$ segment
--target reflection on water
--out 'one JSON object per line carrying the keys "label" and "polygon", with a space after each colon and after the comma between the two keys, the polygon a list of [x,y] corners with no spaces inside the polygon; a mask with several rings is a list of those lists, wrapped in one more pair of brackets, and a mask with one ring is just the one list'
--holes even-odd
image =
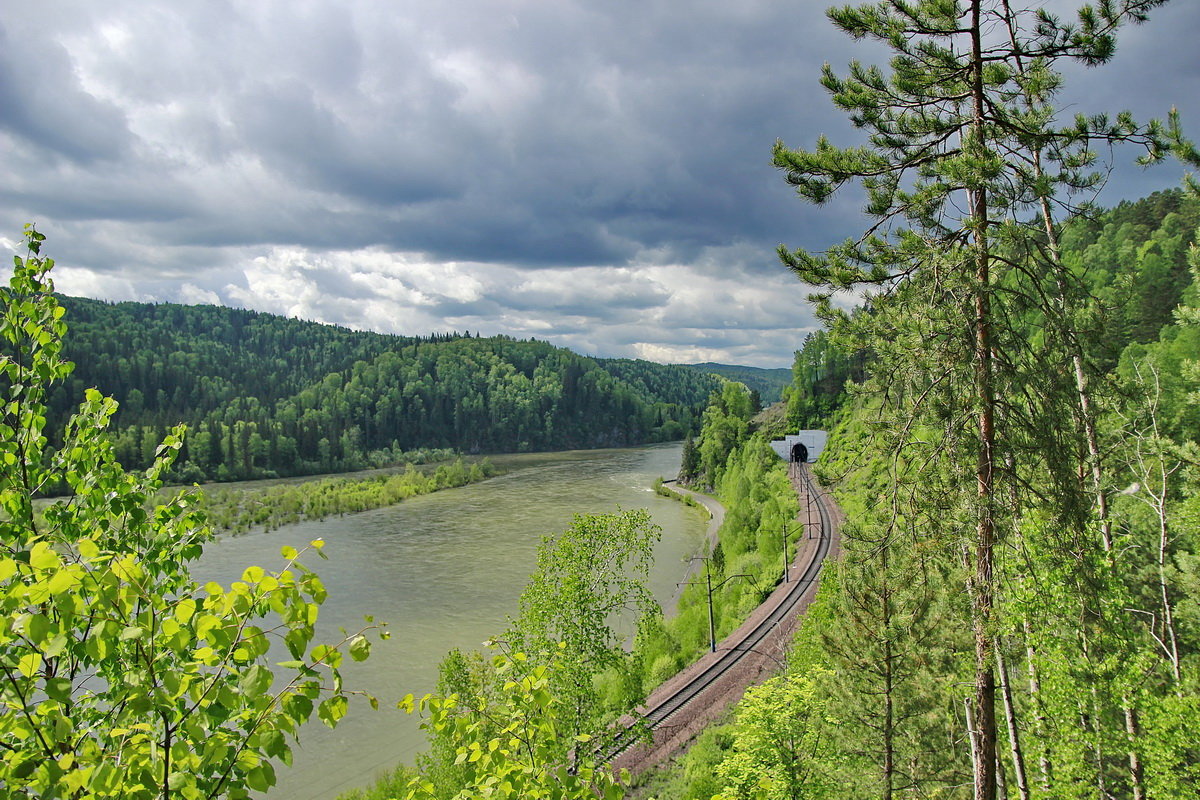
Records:
{"label": "reflection on water", "polygon": [[333,640],[339,626],[354,630],[367,613],[389,623],[392,639],[377,644],[369,661],[346,666],[347,685],[368,690],[380,699],[380,711],[372,711],[365,701],[351,701],[351,712],[333,732],[318,723],[307,725],[294,754],[294,767],[279,769],[279,784],[268,796],[298,800],[334,798],[338,792],[369,783],[374,774],[401,761],[410,761],[425,743],[414,719],[394,709],[395,701],[408,692],[419,695],[434,688],[437,664],[449,648],[477,648],[486,638],[501,633],[533,566],[541,536],[565,529],[574,514],[646,507],[663,530],[651,577],[651,588],[662,604],[669,601],[683,572],[682,562],[700,546],[706,522],[703,512],[653,494],[654,477],[675,475],[680,461],[679,444],[627,449],[508,456],[492,459],[509,473],[479,484],[410,499],[396,506],[227,539],[210,546],[194,571],[197,580],[235,581],[248,564],[278,568],[280,548],[323,537],[330,560],[309,559],[330,593],[321,613],[323,640]]}

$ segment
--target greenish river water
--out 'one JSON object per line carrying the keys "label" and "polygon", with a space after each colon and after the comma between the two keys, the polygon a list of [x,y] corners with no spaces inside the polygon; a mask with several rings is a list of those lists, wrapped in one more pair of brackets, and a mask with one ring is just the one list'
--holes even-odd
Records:
{"label": "greenish river water", "polygon": [[277,569],[283,545],[299,547],[317,537],[324,539],[329,560],[308,559],[330,592],[320,618],[325,641],[333,641],[339,626],[356,630],[366,613],[387,622],[393,638],[376,644],[370,660],[346,667],[347,686],[369,690],[380,699],[380,711],[372,711],[366,702],[352,699],[350,713],[334,731],[315,721],[302,729],[292,768],[278,768],[279,784],[267,795],[274,800],[331,800],[341,791],[368,784],[375,774],[401,761],[411,762],[425,744],[416,720],[395,709],[395,702],[409,691],[419,696],[435,687],[438,663],[450,648],[477,649],[484,640],[502,632],[533,567],[541,537],[565,529],[575,513],[610,512],[619,508],[648,508],[663,531],[651,577],[651,588],[664,607],[671,603],[688,558],[701,547],[707,520],[699,509],[657,496],[652,489],[654,478],[677,473],[682,447],[671,444],[638,448],[495,457],[493,461],[508,473],[485,482],[412,499],[391,507],[222,540],[210,546],[193,571],[197,580],[233,581],[250,564]]}

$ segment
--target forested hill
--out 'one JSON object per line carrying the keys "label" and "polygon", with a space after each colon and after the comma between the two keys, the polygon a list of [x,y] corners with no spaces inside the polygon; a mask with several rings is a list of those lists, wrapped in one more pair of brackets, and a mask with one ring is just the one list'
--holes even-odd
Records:
{"label": "forested hill", "polygon": [[[1044,254],[996,261],[995,331],[996,376],[1004,380],[994,446],[1006,456],[996,474],[996,546],[986,627],[979,627],[969,595],[981,572],[973,565],[978,493],[970,340],[945,333],[965,329],[976,307],[939,292],[927,275],[917,275],[807,339],[796,356],[787,427],[828,429],[829,441],[814,469],[845,510],[840,559],[827,570],[787,660],[785,675],[747,693],[732,723],[702,734],[675,774],[652,789],[662,800],[737,795],[741,786],[786,786],[790,794],[762,795],[849,800],[898,796],[969,798],[979,763],[973,670],[996,685],[990,735],[996,747],[998,798],[1195,798],[1200,782],[1200,405],[1200,200],[1171,190],[1069,222],[1060,229],[1061,261]],[[685,453],[682,478],[712,487],[765,551],[780,525],[768,515],[795,496],[785,483],[770,496],[766,476],[751,484],[746,475],[774,460],[743,399],[729,390],[706,413],[702,434]],[[983,629],[995,658],[979,668],[977,631]],[[725,575],[752,570],[730,560]]]}
{"label": "forested hill", "polygon": [[705,362],[686,366],[701,373],[715,374],[727,379],[742,383],[753,392],[757,392],[763,405],[776,402],[781,399],[783,389],[792,382],[792,371],[785,368],[770,369],[736,365],[729,365],[711,362]]}
{"label": "forested hill", "polygon": [[1200,222],[1200,201],[1177,189],[1158,192],[1136,201],[1126,201],[1093,217],[1076,219],[1065,227],[1061,240],[1064,263],[1080,276],[1100,303],[1100,330],[1096,331],[1105,365],[1110,365],[1128,344],[1155,342],[1162,330],[1174,321],[1174,314],[1192,280],[1188,256]]}
{"label": "forested hill", "polygon": [[[1073,220],[1064,226],[1061,236],[1062,259],[1078,283],[1094,300],[1079,321],[1090,359],[1103,371],[1112,370],[1121,358],[1164,337],[1175,337],[1175,311],[1187,300],[1193,276],[1189,254],[1200,227],[1200,200],[1172,188]],[[872,357],[870,346],[851,352],[851,348],[823,330],[810,335],[796,353],[788,396],[788,430],[829,425],[832,413],[843,404],[846,381],[862,382]],[[1026,334],[1032,342],[1041,337],[1033,323]],[[1176,378],[1178,369],[1168,370],[1164,380],[1171,384]],[[873,314],[870,307],[861,307],[854,313],[859,316]]]}
{"label": "forested hill", "polygon": [[684,368],[642,361],[593,359],[541,342],[454,334],[421,338],[383,335],[226,307],[104,302],[62,296],[67,313],[66,355],[77,365],[74,374],[51,396],[51,414],[63,420],[86,388],[94,386],[120,401],[114,440],[118,457],[127,467],[145,466],[168,426],[184,421],[191,431],[175,477],[186,480],[231,479],[337,471],[393,463],[409,450],[450,447],[472,453],[616,446],[681,438],[693,426],[719,379]]}

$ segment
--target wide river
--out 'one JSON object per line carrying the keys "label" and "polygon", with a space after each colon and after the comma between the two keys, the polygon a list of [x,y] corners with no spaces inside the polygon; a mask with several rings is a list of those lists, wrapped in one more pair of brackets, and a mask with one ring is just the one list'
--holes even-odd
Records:
{"label": "wide river", "polygon": [[651,589],[664,607],[670,604],[685,568],[684,561],[701,547],[707,520],[703,511],[653,494],[653,479],[673,476],[678,470],[682,446],[670,444],[637,448],[496,457],[492,460],[507,473],[478,484],[411,499],[395,506],[226,539],[210,545],[192,573],[199,580],[235,581],[249,564],[278,569],[283,545],[299,547],[317,537],[324,539],[329,560],[306,559],[330,592],[319,619],[324,641],[333,641],[339,626],[357,630],[366,614],[387,622],[393,638],[376,644],[369,660],[345,668],[346,686],[365,689],[380,698],[380,709],[373,712],[365,701],[352,699],[349,715],[332,731],[315,720],[302,729],[292,768],[278,768],[279,783],[267,796],[281,800],[331,800],[340,792],[368,784],[377,773],[412,758],[425,747],[416,719],[395,709],[396,701],[410,691],[418,696],[435,688],[438,664],[450,648],[478,649],[483,641],[504,631],[507,618],[516,613],[518,596],[536,563],[536,551],[542,536],[566,529],[574,514],[647,507],[663,531],[651,577]]}

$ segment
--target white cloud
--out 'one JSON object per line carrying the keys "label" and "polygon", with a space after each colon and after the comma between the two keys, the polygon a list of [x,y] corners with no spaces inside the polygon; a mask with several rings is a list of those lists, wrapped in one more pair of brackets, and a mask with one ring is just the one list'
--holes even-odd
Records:
{"label": "white cloud", "polygon": [[89,270],[56,265],[53,276],[56,291],[67,295],[97,298],[113,301],[146,301],[154,299],[140,292],[132,281],[108,275],[98,274]]}
{"label": "white cloud", "polygon": [[180,288],[178,299],[182,304],[192,304],[199,305],[203,304],[212,305],[219,305],[222,299],[214,292],[210,290],[202,289],[190,283],[184,283]]}
{"label": "white cloud", "polygon": [[685,363],[720,362],[727,360],[729,355],[726,350],[705,348],[694,346],[678,346],[644,343],[634,343],[633,351],[637,358],[664,363]]}

